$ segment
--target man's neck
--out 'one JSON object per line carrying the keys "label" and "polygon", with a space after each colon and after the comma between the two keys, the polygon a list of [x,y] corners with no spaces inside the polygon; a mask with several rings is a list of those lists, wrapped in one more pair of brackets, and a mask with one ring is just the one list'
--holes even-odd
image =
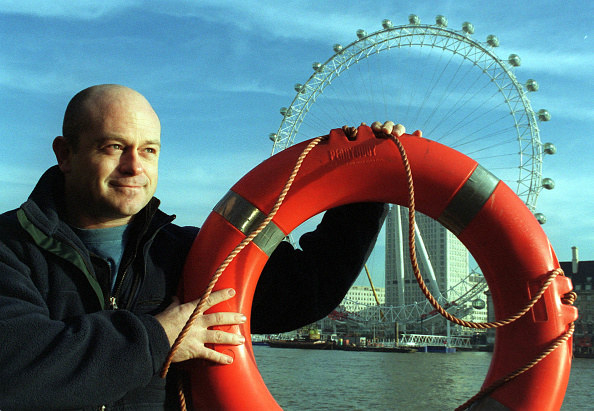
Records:
{"label": "man's neck", "polygon": [[79,207],[73,207],[67,203],[66,206],[66,219],[69,224],[78,228],[85,229],[97,229],[117,227],[126,225],[130,223],[132,216],[115,217],[101,216],[92,216],[79,209]]}
{"label": "man's neck", "polygon": [[127,225],[130,221],[132,217],[127,217],[120,219],[113,219],[102,221],[93,220],[89,219],[80,219],[74,223],[75,226],[82,229],[97,229],[110,228],[122,226]]}
{"label": "man's neck", "polygon": [[66,222],[71,225],[83,229],[97,229],[108,228],[126,225],[130,223],[132,216],[103,215],[92,207],[85,207],[85,201],[78,198],[68,193],[67,187],[65,190],[65,202],[64,200]]}

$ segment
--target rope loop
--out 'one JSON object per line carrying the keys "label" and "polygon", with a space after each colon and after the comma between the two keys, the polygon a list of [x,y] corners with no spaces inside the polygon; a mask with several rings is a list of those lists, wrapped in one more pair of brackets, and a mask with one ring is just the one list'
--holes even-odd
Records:
{"label": "rope loop", "polygon": [[577,292],[571,291],[570,292],[564,295],[563,296],[561,299],[562,303],[568,305],[573,305],[578,298]]}
{"label": "rope loop", "polygon": [[[412,173],[405,150],[397,137],[390,135],[389,137],[394,141],[401,155],[407,177],[409,196],[409,252],[414,275],[424,295],[438,312],[449,321],[466,327],[479,329],[496,328],[510,324],[523,316],[538,302],[546,290],[558,275],[563,275],[563,270],[559,268],[554,269],[547,273],[547,277],[537,294],[519,311],[505,319],[492,322],[469,322],[458,318],[450,314],[441,306],[428,289],[421,275],[416,255],[415,234],[415,211],[414,188]],[[461,406],[456,409],[456,411],[467,409],[470,405],[488,395],[497,389],[533,367],[557,348],[568,341],[575,329],[575,324],[571,323],[567,331],[557,338],[534,359],[523,366],[496,381],[486,388],[481,390]],[[577,294],[572,291],[564,295],[561,299],[564,304],[572,304],[577,298]]]}
{"label": "rope loop", "polygon": [[404,165],[407,178],[409,197],[409,248],[411,263],[413,269],[413,273],[423,293],[435,310],[448,320],[458,325],[470,328],[481,329],[495,328],[510,324],[525,315],[539,300],[557,275],[563,275],[563,270],[559,268],[554,269],[547,273],[547,278],[544,282],[539,291],[521,310],[505,319],[491,322],[471,322],[460,319],[447,312],[433,296],[427,287],[422,277],[416,255],[415,226],[415,211],[414,188],[412,173],[405,150],[398,138],[392,135],[389,136],[399,149]]}

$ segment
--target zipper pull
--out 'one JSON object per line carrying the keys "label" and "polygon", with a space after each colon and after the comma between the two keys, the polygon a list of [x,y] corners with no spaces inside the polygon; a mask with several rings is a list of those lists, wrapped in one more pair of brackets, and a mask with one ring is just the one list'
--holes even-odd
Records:
{"label": "zipper pull", "polygon": [[117,301],[116,303],[116,298],[113,296],[109,298],[110,308],[113,310],[117,310],[118,308]]}

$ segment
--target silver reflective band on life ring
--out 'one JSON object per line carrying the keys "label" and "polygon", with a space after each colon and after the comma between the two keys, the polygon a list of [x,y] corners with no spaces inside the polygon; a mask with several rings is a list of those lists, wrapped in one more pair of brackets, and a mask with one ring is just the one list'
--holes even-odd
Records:
{"label": "silver reflective band on life ring", "polygon": [[478,165],[466,182],[455,195],[437,220],[446,228],[454,234],[459,235],[464,229],[474,218],[492,194],[500,180],[486,169]]}
{"label": "silver reflective band on life ring", "polygon": [[[233,191],[229,191],[219,202],[213,209],[237,229],[247,236],[259,226],[265,220],[266,215],[248,201]],[[285,235],[272,220],[252,241],[265,253],[270,256],[277,246],[284,239]]]}

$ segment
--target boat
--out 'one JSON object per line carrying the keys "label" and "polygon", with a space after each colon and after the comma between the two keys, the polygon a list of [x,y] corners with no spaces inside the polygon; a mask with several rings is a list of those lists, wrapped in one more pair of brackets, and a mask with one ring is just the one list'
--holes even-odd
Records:
{"label": "boat", "polygon": [[269,340],[267,343],[269,347],[276,348],[287,348],[310,349],[315,349],[319,350],[334,349],[336,345],[334,341],[310,340]]}

